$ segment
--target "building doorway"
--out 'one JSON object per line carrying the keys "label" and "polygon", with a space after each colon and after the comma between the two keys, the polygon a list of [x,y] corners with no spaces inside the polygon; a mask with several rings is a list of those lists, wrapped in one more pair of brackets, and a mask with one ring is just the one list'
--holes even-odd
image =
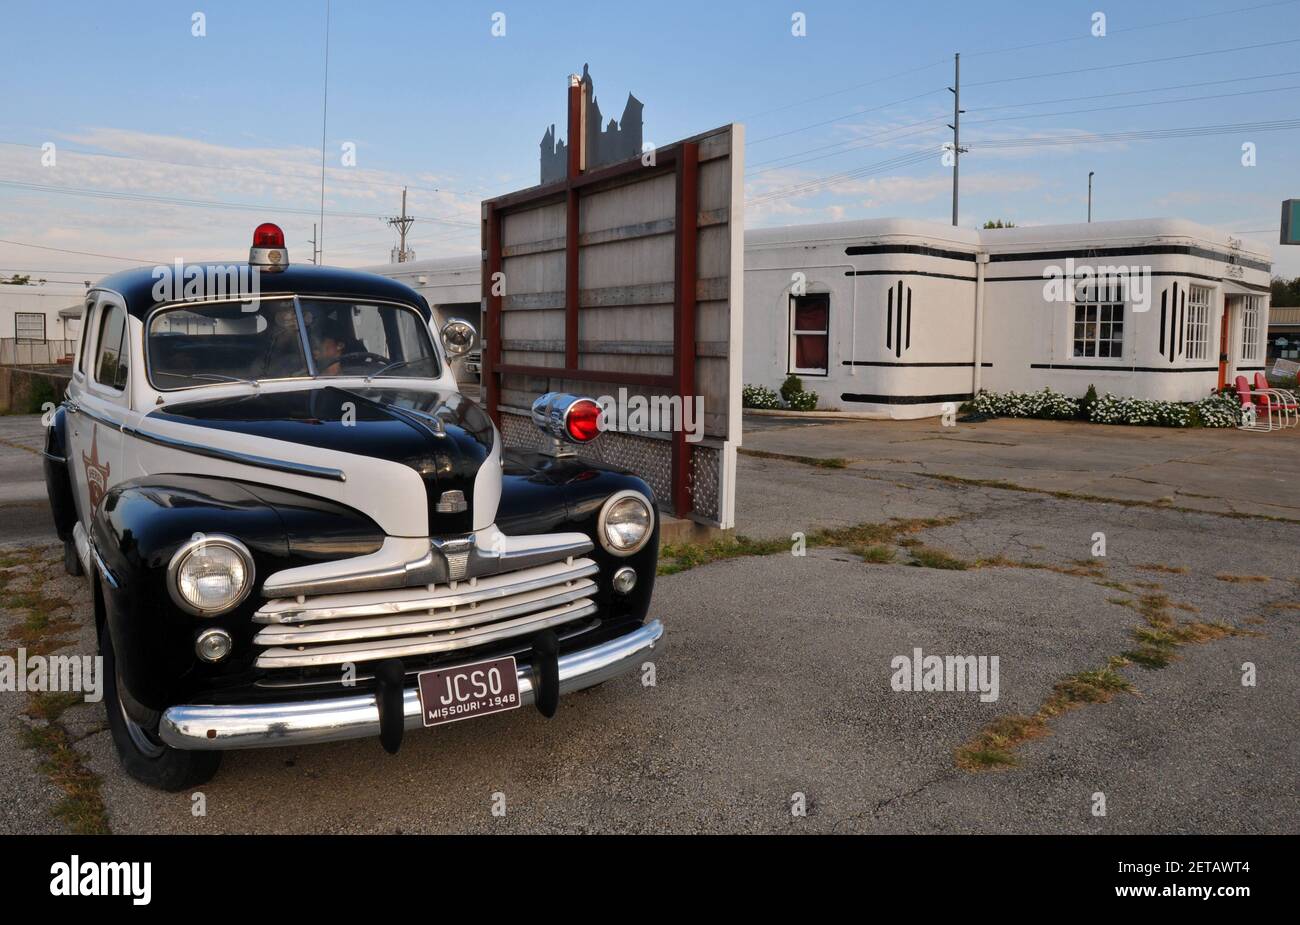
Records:
{"label": "building doorway", "polygon": [[1225,388],[1228,379],[1231,350],[1230,332],[1231,332],[1230,320],[1234,298],[1225,294],[1220,329],[1219,344],[1220,348],[1219,355],[1218,388],[1220,392]]}

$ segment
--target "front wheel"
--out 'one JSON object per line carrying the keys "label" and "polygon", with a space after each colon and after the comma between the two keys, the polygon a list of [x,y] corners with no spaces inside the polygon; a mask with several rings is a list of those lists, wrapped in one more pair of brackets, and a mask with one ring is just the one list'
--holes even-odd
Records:
{"label": "front wheel", "polygon": [[99,634],[105,681],[105,704],[109,729],[121,764],[131,777],[153,788],[173,792],[204,783],[212,778],[218,769],[222,756],[220,752],[180,750],[165,744],[153,732],[131,719],[121,699],[117,670],[110,631],[106,621]]}

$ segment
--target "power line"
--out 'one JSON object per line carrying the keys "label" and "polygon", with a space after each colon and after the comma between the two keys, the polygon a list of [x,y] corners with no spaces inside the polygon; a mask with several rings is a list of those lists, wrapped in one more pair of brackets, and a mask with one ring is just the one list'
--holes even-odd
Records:
{"label": "power line", "polygon": [[[934,118],[891,128],[875,134],[821,146],[766,161],[758,162],[758,165],[774,164],[778,161],[785,161],[801,155],[834,147],[848,146],[843,150],[756,170],[748,171],[748,176],[755,176],[775,170],[784,169],[865,148],[876,147],[930,132],[935,128],[943,125],[946,117]],[[909,127],[926,126],[926,128],[890,138],[882,137]],[[868,140],[884,138],[882,141]]]}
{"label": "power line", "polygon": [[[218,208],[238,211],[277,212],[293,214],[316,215],[318,210],[266,204],[228,202],[161,196],[139,193],[37,184],[0,177],[0,185],[58,194],[87,196],[93,198],[102,198],[208,208]],[[344,210],[327,210],[325,214],[337,217],[387,219],[383,214]],[[446,225],[478,229],[477,223],[431,218],[427,221]]]}
{"label": "power line", "polygon": [[323,241],[325,222],[325,193],[326,171],[325,167],[326,131],[328,104],[328,82],[330,19],[330,0],[326,0],[325,7],[324,81],[323,96],[321,146],[320,196],[319,213],[319,231],[314,232],[313,240],[314,262],[323,262]]}
{"label": "power line", "polygon": [[150,259],[130,257],[125,257],[118,255],[112,255],[62,248],[4,239],[0,239],[0,244],[8,244],[16,246],[86,256],[136,263],[164,264],[168,262]]}
{"label": "power line", "polygon": [[[741,118],[745,121],[845,93],[937,67],[948,63],[948,57],[927,64],[786,104],[750,114]],[[1193,16],[1167,20],[1109,31],[1111,36],[1203,19],[1249,12],[1280,6],[1290,5],[1300,0],[1276,0],[1276,2],[1260,4]],[[1090,33],[1083,35],[1015,46],[966,53],[968,58],[977,57],[1094,38]]]}
{"label": "power line", "polygon": [[1300,89],[1300,85],[1291,85],[1283,87],[1244,91],[1222,94],[1207,95],[1170,100],[1165,100],[1072,110],[1001,117],[992,119],[972,120],[967,124],[985,124],[1008,121],[1020,121],[1029,119],[1137,108],[1245,96]]}
{"label": "power line", "polygon": [[[1274,2],[1163,21],[1108,31],[1107,36],[1113,36],[1138,31],[1229,15],[1294,4],[1300,0],[1278,0]],[[969,53],[967,57],[976,57],[1025,50],[1096,38],[1090,33],[1082,35],[977,52]]]}
{"label": "power line", "polygon": [[[1116,106],[1020,115],[995,119],[968,120],[968,124],[980,124],[1036,118],[1162,105],[1293,89],[1297,87],[1280,87],[1236,93],[1154,101]],[[1171,86],[1138,89],[1109,94],[1097,94],[1079,97],[976,108],[969,112],[978,113],[1002,109],[1134,94],[1267,78],[1300,74],[1300,70],[1273,74]],[[879,146],[880,142],[873,141],[864,143],[865,139],[850,139],[808,149],[757,163],[757,165],[774,164],[807,154],[838,147],[843,150],[748,172],[754,175],[840,155],[861,148]],[[892,128],[866,137],[866,139],[875,139],[909,127],[935,124],[942,119],[931,119]],[[925,133],[920,131],[885,139],[886,143]]]}
{"label": "power line", "polygon": [[1070,144],[1118,143],[1141,140],[1159,140],[1250,132],[1268,132],[1300,129],[1300,118],[1249,123],[1226,124],[1108,133],[1083,133],[1027,139],[1008,139],[972,142],[972,147],[1008,149],[1012,148],[1050,146]]}
{"label": "power line", "polygon": [[747,204],[758,204],[794,195],[805,194],[852,179],[856,179],[874,173],[911,166],[934,157],[934,152],[924,151],[901,155],[873,164],[825,177],[817,178],[747,199]]}
{"label": "power line", "polygon": [[1054,72],[1050,72],[995,79],[968,84],[969,87],[984,86],[1013,82],[1062,76],[1150,64],[1189,59],[1249,50],[1293,44],[1300,42],[1300,37],[1286,40],[1191,53],[1179,55],[1087,67]]}
{"label": "power line", "polygon": [[915,100],[938,93],[943,93],[946,87],[940,87],[916,95],[893,101],[874,107],[835,117],[782,132],[747,141],[747,146],[761,143],[818,127],[846,120],[854,117]]}
{"label": "power line", "polygon": [[1299,75],[1300,71],[1288,71],[1253,76],[1229,78],[1211,81],[1204,81],[1159,87],[1143,88],[1099,94],[1090,94],[1083,96],[1019,103],[1011,103],[980,107],[970,111],[977,113],[1004,109],[1090,100],[1152,92],[1159,92],[1256,80]]}
{"label": "power line", "polygon": [[[1300,129],[1300,119],[1185,127],[1110,133],[1089,133],[1034,139],[1011,139],[966,143],[971,149],[986,148],[1007,149],[1072,144],[1092,144],[1115,143],[1144,140],[1159,140],[1245,132],[1287,131]],[[747,203],[757,204],[796,195],[803,195],[820,191],[846,181],[882,171],[913,166],[935,156],[931,150],[900,156],[860,168],[809,180],[746,200]]]}

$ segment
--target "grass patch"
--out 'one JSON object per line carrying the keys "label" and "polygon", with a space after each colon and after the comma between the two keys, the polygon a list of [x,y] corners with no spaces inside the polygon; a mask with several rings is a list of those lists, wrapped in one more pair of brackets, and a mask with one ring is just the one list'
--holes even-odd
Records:
{"label": "grass patch", "polygon": [[1083,705],[1110,702],[1117,694],[1136,692],[1133,684],[1118,671],[1132,663],[1149,670],[1165,668],[1176,658],[1177,647],[1237,635],[1258,635],[1220,622],[1178,621],[1172,615],[1168,595],[1152,593],[1135,598],[1109,598],[1109,602],[1132,608],[1142,614],[1144,621],[1130,631],[1137,646],[1108,659],[1105,667],[1069,675],[1054,684],[1051,692],[1033,716],[1015,715],[998,718],[987,725],[969,742],[957,748],[953,757],[958,768],[973,771],[1012,767],[1018,764],[1014,749],[1024,742],[1050,733],[1049,722],[1057,716]]}
{"label": "grass patch", "polygon": [[759,540],[741,536],[730,539],[721,539],[705,544],[686,543],[665,545],[661,550],[657,571],[657,575],[670,575],[713,562],[746,556],[767,555],[790,550],[791,542],[785,539]]}
{"label": "grass patch", "polygon": [[1268,576],[1252,575],[1236,575],[1224,573],[1214,575],[1217,580],[1229,583],[1251,583],[1266,582],[1271,580]]}
{"label": "grass patch", "polygon": [[912,562],[908,564],[928,568],[946,570],[967,570],[971,564],[955,557],[944,551],[921,545],[911,549]]}
{"label": "grass patch", "polygon": [[874,545],[849,550],[859,556],[867,563],[878,564],[887,564],[893,562],[895,558],[895,550],[887,545]]}
{"label": "grass patch", "polygon": [[65,710],[83,701],[84,695],[79,692],[69,691],[67,692],[48,692],[36,693],[31,695],[25,712],[28,716],[50,722],[55,722],[60,718]]}
{"label": "grass patch", "polygon": [[1188,570],[1182,566],[1171,566],[1159,563],[1145,563],[1134,566],[1138,569],[1154,572],[1169,574],[1185,574]]}
{"label": "grass patch", "polygon": [[82,764],[80,757],[73,747],[66,730],[57,721],[43,726],[28,726],[24,731],[24,746],[37,751],[44,757],[40,767],[50,780],[64,791],[65,796],[54,808],[53,812],[74,834],[110,834],[107,815],[99,790],[100,778]]}
{"label": "grass patch", "polygon": [[[1077,560],[1072,564],[1067,566],[1023,560],[1015,560],[999,555],[989,558],[977,560],[973,565],[978,568],[999,567],[1044,570],[1079,577],[1101,578],[1104,574],[1100,570],[1103,566],[1093,560]],[[1116,583],[1103,583],[1118,587],[1118,589],[1128,591],[1125,587]]]}
{"label": "grass patch", "polygon": [[[806,548],[843,548],[869,562],[884,562],[893,560],[892,550],[888,559],[880,558],[884,553],[872,549],[907,543],[910,534],[926,529],[948,525],[960,519],[956,517],[895,519],[885,523],[865,523],[843,527],[818,529],[805,534]],[[670,575],[713,562],[737,557],[770,555],[792,550],[792,540],[783,539],[758,539],[739,536],[732,539],[724,539],[705,544],[669,544],[661,548],[657,575]]]}
{"label": "grass patch", "polygon": [[846,469],[854,460],[841,457],[816,457],[770,452],[741,447],[737,450],[741,454],[757,458],[781,460],[818,468],[835,469]]}
{"label": "grass patch", "polygon": [[954,485],[991,488],[1050,496],[1062,500],[1112,504],[1125,507],[1153,509],[1214,516],[1238,520],[1258,520],[1287,523],[1300,523],[1300,519],[1261,514],[1253,514],[1237,512],[1224,512],[1172,505],[1170,498],[1164,498],[1153,501],[1137,499],[1126,499],[1071,491],[1034,488],[1003,480],[987,479],[975,479],[943,474],[922,472],[915,474]]}
{"label": "grass patch", "polygon": [[[22,722],[21,745],[40,754],[39,769],[65,794],[53,809],[53,814],[75,834],[109,834],[108,819],[99,789],[100,778],[85,767],[60,719],[65,711],[83,700],[83,694],[74,692],[29,693],[24,713],[36,723]],[[71,644],[80,628],[77,621],[69,616],[55,616],[56,612],[70,610],[73,604],[58,596],[38,590],[20,590],[13,587],[18,578],[42,578],[41,567],[52,567],[43,548],[30,547],[0,556],[0,608],[23,615],[21,622],[11,628],[6,641],[16,646],[4,654],[16,655],[16,648],[25,648],[28,655],[47,655]]]}
{"label": "grass patch", "polygon": [[1023,743],[1050,734],[1046,724],[1039,716],[1010,715],[997,718],[984,727],[972,741],[957,748],[954,756],[958,767],[973,771],[1017,766],[1019,761],[1013,750]]}

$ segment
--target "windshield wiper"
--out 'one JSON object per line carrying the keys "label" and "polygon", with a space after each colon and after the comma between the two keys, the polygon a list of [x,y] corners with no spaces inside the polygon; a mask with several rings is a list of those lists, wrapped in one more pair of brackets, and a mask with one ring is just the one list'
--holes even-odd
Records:
{"label": "windshield wiper", "polygon": [[185,374],[188,378],[226,382],[249,384],[256,388],[260,387],[260,381],[256,379],[252,379],[230,376],[222,374],[210,374]]}
{"label": "windshield wiper", "polygon": [[365,377],[364,381],[368,383],[374,378],[394,369],[433,359],[433,356],[423,356],[415,358],[402,360],[393,362],[370,374]]}

